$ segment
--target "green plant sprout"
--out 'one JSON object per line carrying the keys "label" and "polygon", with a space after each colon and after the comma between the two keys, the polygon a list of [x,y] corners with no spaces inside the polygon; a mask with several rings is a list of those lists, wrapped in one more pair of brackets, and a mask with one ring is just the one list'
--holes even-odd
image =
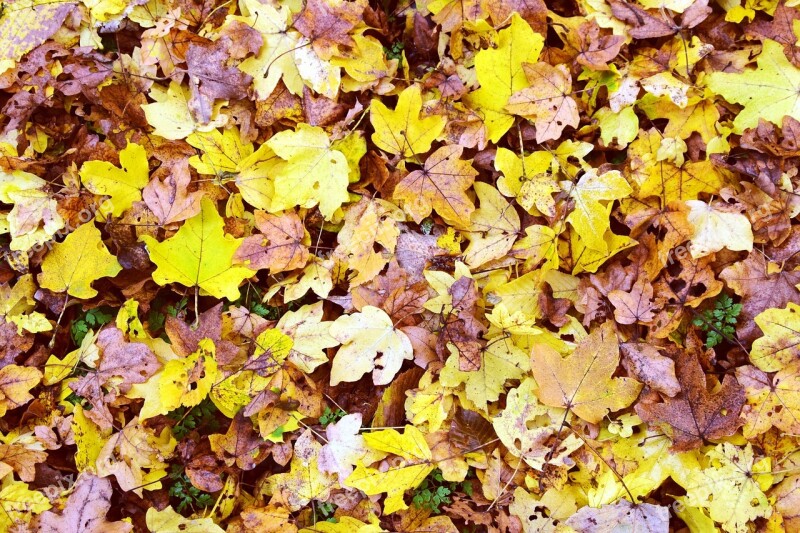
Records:
{"label": "green plant sprout", "polygon": [[705,346],[711,348],[722,343],[727,338],[731,338],[735,333],[735,327],[740,313],[742,309],[742,305],[733,303],[733,299],[724,293],[718,297],[712,310],[707,310],[693,320],[692,324],[707,333]]}
{"label": "green plant sprout", "polygon": [[173,481],[168,491],[171,498],[175,498],[178,502],[175,508],[177,512],[181,513],[188,507],[193,510],[197,508],[206,508],[214,505],[214,499],[212,495],[202,491],[193,485],[186,474],[182,465],[172,464],[169,479]]}

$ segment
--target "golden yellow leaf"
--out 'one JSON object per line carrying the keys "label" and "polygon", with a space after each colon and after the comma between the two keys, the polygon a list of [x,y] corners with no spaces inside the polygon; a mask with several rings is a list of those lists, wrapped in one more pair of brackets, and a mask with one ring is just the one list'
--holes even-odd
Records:
{"label": "golden yellow leaf", "polygon": [[375,131],[372,135],[373,142],[381,149],[393,154],[398,154],[408,157],[423,154],[429,150],[433,141],[443,132],[446,122],[445,116],[431,115],[421,119],[422,107],[421,91],[418,85],[411,85],[400,94],[395,110],[389,110],[380,100],[374,99],[371,104],[370,119]]}
{"label": "golden yellow leaf", "polygon": [[197,287],[204,292],[218,298],[224,297],[233,300],[239,297],[239,284],[245,279],[251,276],[255,273],[246,267],[232,264],[232,259],[242,240],[224,234],[223,230],[224,222],[212,201],[204,197],[201,204],[201,212],[184,223],[175,235],[161,242],[148,235],[144,235],[140,238],[146,245],[151,259],[158,267],[153,274],[154,281],[161,285],[176,282],[188,287]]}
{"label": "golden yellow leaf", "polygon": [[0,417],[5,415],[8,410],[15,409],[24,405],[34,398],[29,392],[32,388],[39,384],[42,378],[42,373],[34,367],[20,366],[13,364],[9,364],[0,369]]}
{"label": "golden yellow leaf", "polygon": [[145,400],[139,414],[139,420],[145,420],[160,414],[165,415],[181,406],[191,408],[198,404],[206,397],[217,378],[217,363],[214,357],[216,348],[210,339],[202,339],[197,351],[185,358],[178,358],[168,361],[160,371],[143,384],[134,384],[126,396],[130,398],[141,398]]}
{"label": "golden yellow leaf", "polygon": [[402,498],[405,491],[417,487],[434,468],[431,451],[426,442],[422,433],[413,426],[407,425],[403,434],[393,429],[388,429],[364,434],[364,439],[368,447],[374,450],[400,456],[403,460],[402,465],[383,472],[375,468],[367,467],[360,460],[355,470],[346,480],[346,485],[359,489],[370,495],[387,493],[387,498],[384,504],[384,513],[389,514],[408,508]]}
{"label": "golden yellow leaf", "polygon": [[756,69],[739,73],[713,72],[707,77],[707,84],[710,89],[730,102],[744,105],[744,109],[738,113],[734,122],[734,133],[741,133],[745,128],[756,127],[760,118],[779,125],[787,115],[800,120],[800,100],[796,97],[800,89],[800,69],[790,63],[784,54],[783,45],[771,39],[764,39],[761,54],[757,57],[758,65]]}
{"label": "golden yellow leaf", "polygon": [[517,13],[513,13],[510,26],[498,32],[495,46],[479,51],[475,58],[475,69],[481,88],[464,97],[465,102],[479,114],[483,120],[489,138],[492,142],[496,142],[509,130],[515,119],[505,108],[511,95],[527,87],[529,82],[523,70],[523,63],[536,63],[544,44],[544,39],[542,35],[535,33],[528,23]]}
{"label": "golden yellow leaf", "polygon": [[149,181],[149,169],[147,153],[143,147],[134,143],[129,143],[126,148],[118,152],[122,169],[104,161],[89,161],[83,164],[80,170],[80,177],[83,184],[94,194],[110,197],[111,212],[112,216],[119,216],[131,207],[133,203],[142,199],[141,191]]}
{"label": "golden yellow leaf", "polygon": [[315,439],[311,430],[305,430],[295,443],[294,452],[288,472],[270,476],[266,481],[273,494],[273,501],[281,502],[292,511],[299,510],[313,500],[323,502],[328,499],[331,489],[338,486],[335,476],[321,471],[319,467],[319,457],[322,447]]}
{"label": "golden yellow leaf", "polygon": [[790,302],[785,309],[773,308],[767,309],[755,317],[755,321],[764,335],[754,341],[750,353],[750,359],[756,367],[766,372],[779,371],[795,361],[800,360],[800,344],[797,339],[800,334],[800,305]]}
{"label": "golden yellow leaf", "polygon": [[343,153],[333,148],[327,134],[322,128],[300,124],[295,131],[283,131],[273,136],[266,144],[286,163],[274,170],[274,194],[270,211],[279,211],[298,206],[309,208],[318,205],[320,210],[327,219],[332,218],[333,214],[341,205],[349,200],[348,187],[350,170],[347,159]]}
{"label": "golden yellow leaf", "polygon": [[606,322],[583,339],[574,352],[565,358],[554,349],[546,345],[535,345],[532,352],[531,361],[532,372],[539,387],[535,393],[543,403],[550,406],[567,408],[581,418],[592,423],[598,423],[610,412],[617,411],[630,405],[638,396],[642,384],[633,379],[612,377],[619,363],[619,347],[613,322]]}
{"label": "golden yellow leaf", "polygon": [[154,508],[148,508],[146,515],[146,523],[150,532],[155,533],[224,533],[224,530],[213,522],[212,518],[205,518],[189,519],[174,511],[171,505],[160,511],[158,511]]}
{"label": "golden yellow leaf", "polygon": [[113,277],[123,269],[115,256],[110,253],[101,239],[100,231],[96,228],[92,219],[69,234],[63,242],[54,244],[52,250],[46,255],[42,265],[42,272],[39,276],[40,286],[56,292],[64,292],[73,297],[84,299],[94,298],[98,291],[91,287],[92,282],[103,277]]}

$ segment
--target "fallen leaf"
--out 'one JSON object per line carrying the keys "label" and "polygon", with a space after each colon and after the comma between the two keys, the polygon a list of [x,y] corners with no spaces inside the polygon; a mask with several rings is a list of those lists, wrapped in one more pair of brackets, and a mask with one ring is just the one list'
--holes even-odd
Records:
{"label": "fallen leaf", "polygon": [[236,252],[233,260],[242,263],[252,270],[269,269],[272,274],[304,267],[308,261],[309,255],[308,247],[304,243],[305,231],[301,220],[295,213],[289,212],[279,216],[257,211],[255,217],[255,223],[261,233],[246,237]]}
{"label": "fallen leaf", "polygon": [[475,208],[465,191],[469,189],[478,173],[472,167],[470,161],[460,160],[464,148],[450,145],[438,149],[426,159],[423,169],[410,172],[395,188],[393,197],[402,202],[405,209],[418,224],[435,210],[446,222],[460,226],[465,226],[469,224],[471,214]]}
{"label": "fallen leaf", "polygon": [[32,367],[23,367],[12,364],[0,368],[0,416],[4,416],[8,411],[23,406],[34,398],[29,392],[34,387],[39,383],[42,377],[42,373],[37,369]]}
{"label": "fallen leaf", "polygon": [[245,279],[253,275],[253,271],[245,267],[232,265],[233,258],[242,241],[225,235],[223,231],[223,220],[218,213],[216,207],[211,200],[203,197],[200,213],[185,222],[175,235],[161,242],[148,235],[144,235],[140,238],[146,245],[152,261],[158,266],[152,278],[161,285],[174,282],[180,283],[188,287],[196,287],[215,297],[224,297],[234,301],[239,295],[238,285]]}
{"label": "fallen leaf", "polygon": [[191,179],[187,163],[173,165],[163,180],[154,177],[143,189],[142,196],[145,203],[158,219],[160,224],[167,225],[182,221],[191,218],[200,212],[201,207],[200,203],[203,193],[199,191],[187,192]]}
{"label": "fallen leaf", "polygon": [[545,405],[566,408],[588,422],[597,423],[610,412],[617,411],[630,405],[637,397],[642,385],[632,378],[617,378],[611,376],[619,362],[619,347],[613,323],[607,322],[582,341],[571,355],[565,358],[550,346],[544,345],[534,345],[531,357],[531,370],[539,387],[535,393]]}
{"label": "fallen leaf", "polygon": [[666,398],[661,403],[640,403],[636,405],[636,411],[643,420],[649,422],[665,422],[672,428],[673,450],[684,451],[696,448],[712,439],[718,439],[734,434],[741,424],[739,414],[745,402],[745,392],[733,376],[727,375],[723,378],[720,389],[713,393],[709,391],[705,374],[696,356],[682,349],[676,359],[676,374],[681,386],[681,392],[673,398]]}
{"label": "fallen leaf", "polygon": [[66,531],[79,531],[89,533],[124,533],[133,530],[132,524],[120,521],[113,522],[106,520],[106,515],[111,508],[112,486],[109,480],[86,473],[79,476],[61,514],[57,514],[51,511],[46,511],[39,516],[39,531],[43,533],[58,533]]}
{"label": "fallen leaf", "polygon": [[83,184],[94,194],[109,196],[112,216],[118,216],[131,207],[133,203],[142,199],[142,190],[147,184],[149,180],[149,168],[147,154],[144,147],[130,142],[126,148],[120,151],[119,156],[122,169],[104,161],[89,161],[83,164],[80,170],[80,177]]}
{"label": "fallen leaf", "polygon": [[331,375],[331,385],[334,386],[342,382],[351,382],[359,380],[363,374],[371,371],[374,385],[383,385],[389,383],[399,370],[404,360],[413,358],[411,342],[405,334],[395,328],[390,317],[383,310],[370,306],[365,306],[360,312],[339,317],[330,327],[330,335],[342,344],[332,362]]}
{"label": "fallen leaf", "polygon": [[659,533],[667,530],[669,526],[669,508],[646,503],[633,504],[623,499],[614,504],[602,506],[598,510],[587,507],[581,509],[564,523],[581,533],[587,533],[595,531],[620,531],[623,527],[637,532],[648,533]]}
{"label": "fallen leaf", "polygon": [[100,231],[94,226],[94,220],[90,220],[68,235],[64,241],[54,245],[52,251],[47,254],[42,264],[42,272],[39,278],[40,286],[57,292],[64,292],[73,297],[85,299],[92,298],[97,295],[97,290],[91,287],[92,282],[104,277],[115,277],[122,269],[115,256],[110,253],[101,239]]}
{"label": "fallen leaf", "polygon": [[374,100],[371,105],[370,114],[370,120],[375,130],[372,136],[373,141],[381,150],[406,157],[424,154],[430,149],[432,142],[443,132],[446,122],[445,117],[435,115],[419,118],[422,111],[422,100],[420,87],[416,85],[411,85],[400,94],[395,110],[390,110],[379,100]]}

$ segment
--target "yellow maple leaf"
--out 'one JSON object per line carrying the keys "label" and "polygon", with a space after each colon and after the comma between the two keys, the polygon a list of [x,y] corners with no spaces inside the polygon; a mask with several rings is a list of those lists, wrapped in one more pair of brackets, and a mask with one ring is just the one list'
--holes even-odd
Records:
{"label": "yellow maple leaf", "polygon": [[587,247],[602,253],[608,252],[608,246],[604,239],[604,235],[610,226],[609,216],[612,201],[626,197],[632,192],[631,187],[618,171],[613,170],[599,175],[596,169],[591,169],[583,175],[576,184],[566,182],[563,187],[574,201],[575,207],[566,219],[575,229]]}
{"label": "yellow maple leaf", "polygon": [[757,127],[760,118],[780,125],[785,115],[800,120],[800,100],[797,96],[800,89],[800,69],[791,64],[784,54],[783,45],[771,39],[764,39],[761,53],[757,59],[757,68],[740,73],[712,72],[707,78],[707,84],[710,89],[730,102],[741,104],[745,107],[734,119],[734,133],[742,133],[744,129]]}
{"label": "yellow maple leaf", "polygon": [[363,491],[368,495],[388,493],[384,506],[384,513],[389,514],[408,508],[403,499],[404,491],[417,487],[434,468],[431,451],[422,433],[415,427],[407,425],[403,434],[393,429],[388,429],[364,434],[364,440],[368,447],[376,451],[396,455],[403,459],[402,464],[383,472],[375,468],[367,467],[359,460],[355,470],[347,479],[345,484]]}
{"label": "yellow maple leaf", "polygon": [[345,72],[351,79],[343,78],[342,83],[343,89],[348,92],[364,90],[373,85],[381,78],[389,74],[389,68],[387,64],[383,46],[377,39],[370,35],[365,36],[362,31],[351,36],[355,45],[349,50],[341,50],[337,51],[338,57],[331,58],[331,64],[339,67],[343,67]]}
{"label": "yellow maple leaf", "polygon": [[334,254],[355,273],[349,278],[351,288],[374,279],[392,258],[400,232],[397,223],[405,220],[405,216],[395,205],[383,200],[362,198],[357,204],[349,206],[346,211],[344,225],[338,235],[339,245]]}
{"label": "yellow maple leaf", "polygon": [[[318,522],[311,527],[300,530],[300,533],[380,533],[385,530],[379,524],[379,520],[374,515],[370,515],[370,519],[374,519],[373,523],[368,524],[349,516],[343,515],[336,518],[336,522]],[[287,530],[281,530],[282,533]]]}
{"label": "yellow maple leaf", "polygon": [[[616,472],[606,468],[599,476],[595,476],[596,484],[587,493],[589,505],[598,506],[612,503],[630,494],[635,498],[643,498],[657,488],[670,476],[680,486],[689,487],[691,474],[701,468],[699,455],[696,451],[676,453],[670,452],[671,440],[660,431],[649,430],[645,427],[640,427],[634,432],[631,426],[631,435],[624,437],[622,435],[611,444],[611,451],[617,464],[626,464],[625,469]],[[638,426],[643,423],[636,416],[634,425]],[[622,475],[621,481],[617,475]]]}
{"label": "yellow maple leaf", "polygon": [[587,246],[583,238],[579,236],[577,232],[573,232],[569,242],[559,241],[561,258],[566,263],[572,265],[572,274],[576,275],[583,272],[596,272],[607,261],[619,252],[637,245],[637,241],[627,236],[614,234],[610,228],[601,236],[607,247],[606,251],[595,250]]}
{"label": "yellow maple leaf", "polygon": [[319,456],[323,446],[317,442],[311,430],[307,428],[295,443],[294,452],[288,472],[273,475],[267,478],[267,484],[273,495],[273,501],[281,502],[292,511],[296,511],[302,508],[312,500],[323,502],[328,498],[331,489],[338,486],[335,475],[323,472],[319,467]]}
{"label": "yellow maple leaf", "polygon": [[303,372],[310,373],[316,368],[329,361],[325,349],[337,346],[340,343],[329,334],[331,321],[323,321],[323,306],[321,301],[313,304],[305,305],[295,311],[288,311],[280,319],[276,327],[292,338],[293,344],[288,358],[290,362]]}
{"label": "yellow maple leaf", "polygon": [[513,206],[507,202],[497,189],[482,182],[475,182],[474,187],[481,206],[472,213],[471,222],[467,236],[470,242],[463,255],[465,263],[473,268],[477,267],[492,260],[501,258],[512,248],[520,229],[520,221],[519,216]]}
{"label": "yellow maple leaf", "polygon": [[517,388],[510,391],[506,399],[506,405],[499,416],[495,417],[492,422],[497,435],[510,452],[521,458],[533,468],[542,471],[546,465],[570,466],[569,455],[583,445],[583,441],[571,434],[563,438],[559,434],[564,428],[560,426],[565,419],[565,409],[549,407],[536,400],[536,384],[533,379],[527,378]]}
{"label": "yellow maple leaf", "polygon": [[99,357],[99,349],[95,343],[97,336],[91,329],[84,337],[79,348],[68,353],[61,359],[54,355],[50,355],[45,365],[43,384],[50,386],[69,377],[73,372],[79,363],[83,363],[93,369]]}
{"label": "yellow maple leaf", "polygon": [[29,489],[27,483],[6,478],[9,480],[0,491],[0,507],[3,511],[0,515],[0,529],[10,532],[15,525],[27,523],[33,515],[42,513],[52,507],[46,496],[38,491]]}
{"label": "yellow maple leaf", "polygon": [[285,164],[274,170],[274,194],[271,207],[271,211],[279,211],[298,206],[309,208],[319,204],[319,208],[326,219],[330,219],[338,208],[350,199],[347,190],[350,170],[347,159],[343,153],[333,148],[328,136],[322,128],[300,124],[295,131],[286,130],[275,134],[266,144],[281,158],[285,160]]}
{"label": "yellow maple leaf", "polygon": [[775,372],[783,369],[793,362],[800,359],[800,345],[797,340],[800,333],[800,305],[789,302],[784,309],[775,308],[767,309],[755,317],[755,321],[764,335],[754,341],[750,354],[750,359],[756,367],[766,372]]}
{"label": "yellow maple leaf", "polygon": [[443,131],[447,121],[445,117],[437,115],[430,115],[420,119],[422,108],[421,91],[419,85],[411,85],[400,94],[395,109],[390,111],[378,98],[373,100],[370,107],[370,120],[375,131],[372,135],[373,142],[381,149],[393,154],[398,154],[408,157],[427,152],[430,148],[432,143]]}
{"label": "yellow maple leaf", "polygon": [[621,148],[625,147],[635,139],[639,131],[639,120],[633,106],[626,106],[618,112],[614,112],[608,107],[599,108],[592,118],[596,120],[601,132],[600,138],[604,146],[610,146],[614,144]]}
{"label": "yellow maple leaf", "polygon": [[112,435],[103,446],[97,457],[96,464],[97,474],[101,477],[114,475],[122,490],[131,491],[142,498],[144,490],[153,491],[162,489],[161,479],[167,476],[167,461],[178,444],[168,426],[156,432],[148,431],[135,416],[121,431]]}
{"label": "yellow maple leaf", "polygon": [[[453,394],[444,388],[440,381],[434,381],[431,372],[427,371],[422,377],[417,387],[406,392],[405,408],[408,420],[416,427],[427,427],[429,433],[438,431],[450,412],[453,402]],[[391,401],[391,393],[388,388],[382,400],[383,404]],[[455,367],[459,365],[456,360]],[[377,424],[373,419],[373,425]]]}
{"label": "yellow maple leaf", "polygon": [[333,360],[331,371],[331,385],[335,386],[341,382],[349,382],[358,381],[364,373],[372,371],[373,382],[377,385],[385,385],[391,382],[405,360],[413,357],[412,345],[406,334],[395,328],[391,318],[381,309],[371,306],[364,306],[360,312],[349,315],[341,315],[330,327],[330,335],[342,344]]}
{"label": "yellow maple leaf", "polygon": [[34,398],[29,394],[29,390],[36,386],[42,380],[42,373],[34,367],[20,366],[13,364],[9,364],[0,369],[0,417],[4,416],[9,409],[15,409],[25,404]]}
{"label": "yellow maple leaf", "polygon": [[42,272],[39,276],[40,286],[56,292],[64,292],[76,298],[89,299],[97,295],[97,291],[90,286],[92,282],[103,277],[113,277],[123,269],[115,257],[110,253],[101,239],[100,231],[94,225],[93,219],[70,233],[63,242],[55,244],[52,250],[46,255],[42,264]]}
{"label": "yellow maple leaf", "polygon": [[743,434],[745,438],[751,439],[767,431],[774,426],[786,434],[795,434],[800,433],[800,362],[793,362],[770,377],[764,372],[752,366],[745,366],[736,368],[736,376],[738,383],[744,387],[747,400],[747,404],[743,408],[741,415],[744,420]]}
{"label": "yellow maple leaf", "polygon": [[153,280],[160,285],[176,282],[189,287],[199,287],[203,292],[218,298],[224,297],[230,300],[234,300],[239,297],[239,284],[245,279],[253,275],[253,271],[243,266],[232,266],[232,259],[242,240],[225,235],[223,231],[224,222],[212,200],[203,197],[201,212],[185,222],[175,235],[161,242],[148,235],[143,235],[141,239],[146,245],[151,259],[158,267],[153,274]]}
{"label": "yellow maple leaf", "polygon": [[133,143],[129,143],[126,148],[119,152],[120,163],[122,168],[117,167],[106,161],[87,161],[81,166],[80,173],[81,182],[94,194],[110,197],[111,213],[115,218],[131,207],[133,203],[142,199],[141,191],[149,183],[149,168],[147,154],[143,146]]}
{"label": "yellow maple leaf", "polygon": [[628,406],[638,397],[642,384],[631,378],[618,378],[612,377],[619,363],[619,347],[613,322],[606,322],[583,339],[574,352],[565,358],[554,349],[546,345],[535,345],[532,352],[531,361],[532,372],[539,387],[535,393],[545,405],[567,408],[581,418],[592,423],[598,423],[610,412],[616,411]]}
{"label": "yellow maple leaf", "polygon": [[708,509],[710,516],[713,520],[722,524],[722,528],[728,533],[744,533],[750,530],[748,524],[760,517],[769,517],[773,510],[764,491],[772,485],[771,462],[769,456],[756,461],[753,446],[749,442],[743,449],[729,443],[721,443],[706,454],[711,463],[706,469],[693,471],[686,492],[689,505]]}
{"label": "yellow maple leaf", "polygon": [[689,208],[687,219],[694,232],[690,239],[689,251],[693,258],[697,259],[721,250],[725,248],[735,251],[752,251],[754,239],[750,222],[746,215],[728,210],[721,210],[712,205],[699,200],[690,200],[686,202]]}
{"label": "yellow maple leaf", "polygon": [[[58,212],[58,205],[56,200],[49,192],[38,189],[29,189],[20,191],[9,191],[7,195],[14,205],[12,209],[7,215],[8,228],[12,238],[9,249],[16,251],[26,251],[51,239],[64,228],[65,222]],[[105,208],[109,204],[103,204]]]}
{"label": "yellow maple leaf", "polygon": [[160,511],[153,508],[148,508],[146,515],[146,524],[150,532],[155,533],[224,533],[224,530],[219,526],[210,518],[198,518],[192,519],[184,517],[173,509],[171,505]]}
{"label": "yellow maple leaf", "polygon": [[101,451],[107,442],[111,429],[105,433],[93,422],[85,416],[83,407],[80,405],[75,405],[71,427],[77,449],[74,457],[77,468],[82,471],[88,468],[94,469],[98,457]]}
{"label": "yellow maple leaf", "polygon": [[221,132],[215,129],[208,132],[196,132],[188,136],[186,142],[202,151],[201,156],[192,156],[188,161],[200,174],[213,175],[220,185],[233,181],[241,193],[243,199],[251,205],[259,209],[270,210],[274,193],[273,173],[279,169],[284,163],[267,144],[263,144],[256,151],[252,143],[242,141],[238,128],[232,127]]}
{"label": "yellow maple leaf", "polygon": [[167,362],[161,370],[146,382],[134,384],[126,396],[130,398],[142,398],[144,402],[139,414],[139,420],[145,420],[160,414],[164,415],[180,407],[193,407],[205,399],[217,378],[217,363],[214,357],[215,349],[213,342],[209,339],[204,339],[199,342],[198,350],[186,357],[173,359]]}
{"label": "yellow maple leaf", "polygon": [[532,225],[525,228],[525,236],[516,241],[509,255],[525,259],[525,269],[530,269],[536,267],[541,261],[545,261],[540,269],[544,270],[558,269],[559,264],[558,250],[557,241],[558,235],[551,227],[542,225]]}
{"label": "yellow maple leaf", "polygon": [[293,14],[288,6],[274,6],[262,3],[257,0],[243,0],[241,4],[242,16],[230,17],[230,20],[243,22],[260,33],[264,42],[257,56],[245,59],[239,66],[242,71],[253,76],[253,85],[260,101],[267,98],[277,85],[281,79],[292,94],[301,94],[304,85],[292,53],[299,45],[302,36],[299,32],[289,29],[289,20]]}
{"label": "yellow maple leaf", "polygon": [[38,288],[35,283],[33,274],[26,274],[17,278],[16,284],[11,288],[6,284],[0,285],[0,315],[4,315],[6,320],[15,323],[18,328],[18,334],[23,329],[33,333],[52,330],[52,325],[45,315],[34,310],[36,302],[34,295]]}
{"label": "yellow maple leaf", "polygon": [[524,374],[530,367],[529,359],[526,353],[512,343],[510,339],[499,337],[488,341],[487,345],[480,353],[480,366],[479,370],[465,372],[459,369],[459,357],[457,352],[449,357],[440,374],[441,384],[446,387],[455,388],[464,385],[466,399],[473,404],[475,409],[481,412],[488,413],[487,408],[488,404],[498,400],[500,396],[505,390],[506,381],[521,379]]}
{"label": "yellow maple leaf", "polygon": [[542,35],[535,33],[529,24],[517,13],[513,13],[509,27],[499,32],[494,46],[479,52],[475,57],[475,66],[477,77],[482,87],[465,97],[464,101],[482,117],[490,140],[495,143],[506,133],[513,123],[515,117],[504,108],[512,94],[527,87],[529,82],[523,69],[523,63],[536,63],[544,44],[544,39]]}
{"label": "yellow maple leaf", "polygon": [[538,151],[521,157],[508,149],[499,147],[495,159],[495,168],[504,175],[497,180],[498,190],[507,197],[516,197],[519,204],[530,213],[534,207],[543,214],[551,217],[555,216],[555,203],[552,194],[561,190],[558,184],[552,177],[551,173],[556,162],[553,154],[547,151]]}
{"label": "yellow maple leaf", "polygon": [[652,196],[661,197],[663,207],[674,201],[696,200],[701,193],[717,193],[725,180],[725,173],[710,161],[690,161],[678,166],[672,162],[661,160],[642,167],[647,176],[641,184],[636,197],[642,199]]}
{"label": "yellow maple leaf", "polygon": [[171,80],[169,87],[165,89],[157,84],[152,85],[149,95],[155,102],[141,106],[148,123],[155,128],[153,133],[169,140],[183,139],[196,131],[203,132],[208,132],[225,125],[228,120],[228,116],[219,112],[225,102],[220,101],[214,104],[209,124],[200,124],[195,121],[189,109],[190,90]]}

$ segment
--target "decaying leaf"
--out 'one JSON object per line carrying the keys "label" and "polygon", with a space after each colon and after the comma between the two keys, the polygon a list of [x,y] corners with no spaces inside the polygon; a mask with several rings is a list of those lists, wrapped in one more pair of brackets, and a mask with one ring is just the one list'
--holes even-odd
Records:
{"label": "decaying leaf", "polygon": [[719,390],[710,393],[706,377],[696,355],[685,351],[680,351],[676,359],[676,374],[681,387],[681,392],[673,398],[666,398],[660,403],[639,403],[636,408],[638,414],[643,420],[651,422],[665,422],[672,428],[673,448],[677,450],[689,450],[697,447],[711,439],[718,439],[733,434],[741,424],[739,414],[745,402],[745,392],[732,375],[724,376]]}
{"label": "decaying leaf", "polygon": [[800,1],[616,0],[428,0],[422,3],[351,0],[8,0],[0,9],[0,531],[343,532],[483,530],[518,533],[673,531],[744,533],[800,530],[798,441],[800,408]]}
{"label": "decaying leaf", "polygon": [[57,533],[67,531],[84,531],[88,533],[98,533],[102,532],[117,533],[124,533],[132,530],[133,525],[122,521],[113,522],[106,520],[106,515],[111,508],[112,487],[109,480],[86,473],[79,476],[61,514],[57,514],[52,511],[45,511],[39,518],[39,530],[43,533]]}

